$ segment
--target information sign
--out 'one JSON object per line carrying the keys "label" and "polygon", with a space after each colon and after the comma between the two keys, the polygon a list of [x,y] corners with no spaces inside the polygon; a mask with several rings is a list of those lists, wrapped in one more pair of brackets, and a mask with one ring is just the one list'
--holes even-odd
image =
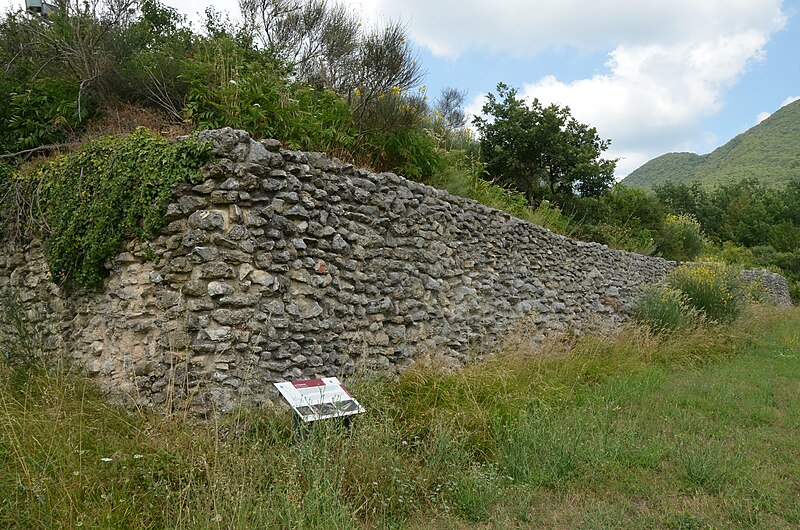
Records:
{"label": "information sign", "polygon": [[284,398],[303,421],[308,422],[324,419],[354,415],[365,412],[364,408],[359,404],[336,377],[325,378],[300,381],[273,383]]}

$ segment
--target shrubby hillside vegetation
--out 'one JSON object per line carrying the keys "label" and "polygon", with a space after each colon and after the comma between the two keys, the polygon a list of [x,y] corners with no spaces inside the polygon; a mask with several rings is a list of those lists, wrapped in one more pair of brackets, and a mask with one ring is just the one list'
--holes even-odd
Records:
{"label": "shrubby hillside vegetation", "polygon": [[[144,183],[129,166],[114,161],[130,157],[131,142],[101,136],[130,134],[138,125],[168,137],[201,129],[228,126],[248,130],[253,136],[278,138],[289,148],[327,152],[346,161],[378,171],[391,171],[506,211],[566,235],[640,253],[681,260],[710,255],[774,269],[799,280],[797,179],[786,177],[797,168],[791,157],[800,104],[792,104],[706,158],[683,154],[672,172],[684,176],[714,165],[729,182],[718,189],[680,184],[665,185],[654,193],[613,183],[614,160],[602,157],[611,142],[572,117],[568,108],[518,98],[514,89],[500,82],[483,107],[485,115],[469,123],[463,109],[466,93],[450,87],[434,98],[426,93],[423,68],[410,45],[403,26],[393,22],[373,29],[360,21],[358,12],[319,0],[242,1],[242,24],[209,9],[201,28],[190,27],[184,15],[154,0],[59,2],[48,18],[19,12],[8,13],[0,23],[0,63],[6,65],[0,87],[9,96],[0,101],[0,214],[7,237],[38,235],[50,241],[49,249],[64,248],[75,272],[85,260],[101,264],[122,238],[145,235],[132,224],[117,223],[109,241],[103,241],[95,212],[111,197],[101,190],[135,189],[143,184],[159,190],[142,191],[153,209],[163,208],[169,182],[202,163],[202,149],[189,149],[171,173]],[[67,204],[56,197],[82,197],[71,206],[81,223],[55,223],[46,217],[48,201]],[[148,151],[140,153],[142,167],[159,167],[170,151],[167,144],[148,141]],[[84,181],[113,182],[113,186],[79,189]],[[76,249],[63,244],[66,240],[92,242]],[[85,152],[102,153],[103,160],[86,160]],[[740,176],[761,178],[739,183]]]}
{"label": "shrubby hillside vegetation", "polygon": [[707,155],[699,155],[692,153],[668,153],[653,159],[634,171],[622,181],[626,185],[652,190],[660,185],[698,182],[706,188],[735,183],[743,179],[755,179],[771,188],[779,188],[800,178],[800,101],[795,101],[780,109],[763,121]]}

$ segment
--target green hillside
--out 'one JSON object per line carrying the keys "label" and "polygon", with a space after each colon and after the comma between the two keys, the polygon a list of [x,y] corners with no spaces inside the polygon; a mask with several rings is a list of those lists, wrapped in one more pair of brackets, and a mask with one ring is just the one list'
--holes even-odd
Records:
{"label": "green hillside", "polygon": [[785,106],[757,125],[707,155],[699,155],[692,153],[667,153],[648,162],[633,172],[622,181],[628,186],[652,189],[655,185],[669,181],[677,183],[699,181],[708,186],[729,182],[735,182],[745,178],[756,178],[770,186],[779,186],[793,179],[800,178],[800,100]]}

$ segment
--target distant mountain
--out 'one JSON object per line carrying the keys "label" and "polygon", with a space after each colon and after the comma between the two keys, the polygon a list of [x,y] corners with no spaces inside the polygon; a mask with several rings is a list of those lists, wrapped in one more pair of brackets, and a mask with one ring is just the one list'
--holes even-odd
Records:
{"label": "distant mountain", "polygon": [[729,182],[735,182],[745,178],[756,178],[768,185],[777,186],[790,180],[800,178],[800,99],[783,107],[760,123],[707,155],[699,155],[692,153],[669,153],[653,159],[631,173],[622,182],[627,186],[649,189],[669,181],[677,183],[699,181],[706,187]]}

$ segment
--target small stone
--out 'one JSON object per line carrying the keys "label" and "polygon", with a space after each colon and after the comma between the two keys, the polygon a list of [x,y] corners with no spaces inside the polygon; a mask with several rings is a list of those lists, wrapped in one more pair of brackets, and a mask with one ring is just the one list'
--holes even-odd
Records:
{"label": "small stone", "polygon": [[265,178],[267,179],[262,179],[261,184],[262,188],[266,191],[272,191],[272,192],[281,190],[286,187],[286,181],[281,179],[271,178]]}
{"label": "small stone", "polygon": [[189,216],[189,224],[194,228],[205,230],[213,230],[222,229],[225,224],[225,217],[221,212],[213,210],[198,210]]}
{"label": "small stone", "polygon": [[201,277],[211,279],[233,278],[235,275],[233,267],[226,263],[222,262],[211,262],[203,265],[201,269]]}
{"label": "small stone", "polygon": [[337,233],[334,237],[332,241],[332,248],[337,251],[343,251],[349,248],[348,242],[345,242],[341,235]]}
{"label": "small stone", "polygon": [[307,319],[317,317],[323,313],[322,307],[314,300],[298,297],[295,302],[289,305],[286,310],[291,314],[298,316],[303,319]]}
{"label": "small stone", "polygon": [[225,180],[219,187],[220,190],[231,191],[238,191],[240,188],[240,182],[236,179],[231,177]]}
{"label": "small stone", "polygon": [[250,279],[253,283],[264,286],[271,286],[274,282],[274,276],[265,271],[261,270],[253,270],[250,275]]}
{"label": "small stone", "polygon": [[290,278],[299,282],[306,283],[311,283],[311,276],[309,272],[305,269],[299,269],[293,270],[288,274]]}
{"label": "small stone", "polygon": [[276,315],[280,315],[284,313],[285,309],[284,303],[280,300],[271,300],[262,304],[262,309],[267,315],[271,316]]}
{"label": "small stone", "polygon": [[239,198],[239,192],[235,191],[216,190],[210,194],[210,200],[212,204],[226,204],[235,203]]}
{"label": "small stone", "polygon": [[207,287],[206,283],[200,280],[188,280],[181,288],[181,293],[188,296],[201,296],[207,293]]}
{"label": "small stone", "polygon": [[246,279],[254,270],[253,266],[247,263],[243,263],[239,268],[239,280],[242,281]]}
{"label": "small stone", "polygon": [[207,198],[188,195],[181,197],[178,201],[178,206],[180,207],[180,211],[184,214],[191,213],[207,206],[208,202]]}
{"label": "small stone", "polygon": [[212,317],[215,321],[223,325],[230,326],[240,325],[246,323],[250,318],[253,312],[252,310],[234,310],[223,308],[213,312]]}
{"label": "small stone", "polygon": [[269,151],[274,152],[278,152],[282,147],[282,143],[275,139],[264,139],[260,141],[261,145],[265,147]]}
{"label": "small stone", "polygon": [[184,247],[192,248],[203,244],[207,242],[207,237],[205,232],[200,230],[191,230],[182,238],[181,243]]}
{"label": "small stone", "polygon": [[167,207],[166,215],[167,219],[172,220],[182,217],[184,213],[179,205],[175,203],[170,203]]}
{"label": "small stone", "polygon": [[234,292],[234,288],[230,285],[228,283],[215,281],[212,281],[208,283],[207,291],[210,297],[218,297],[228,295]]}
{"label": "small stone", "polygon": [[232,337],[232,328],[225,326],[220,326],[218,327],[211,327],[206,329],[205,332],[209,339],[216,342],[220,342],[230,340]]}
{"label": "small stone", "polygon": [[235,307],[246,307],[251,305],[255,302],[252,298],[244,295],[230,295],[221,297],[219,300],[220,305],[230,306]]}
{"label": "small stone", "polygon": [[283,213],[286,208],[286,204],[284,200],[277,198],[276,198],[272,201],[271,206],[273,210],[273,211],[279,213]]}
{"label": "small stone", "polygon": [[185,257],[179,257],[173,259],[166,267],[167,272],[178,273],[182,273],[191,272],[193,267],[189,260]]}
{"label": "small stone", "polygon": [[219,253],[218,249],[215,247],[208,247],[198,246],[192,252],[191,256],[196,257],[196,261],[205,262],[212,261],[218,257]]}
{"label": "small stone", "polygon": [[249,235],[248,230],[244,226],[237,224],[238,225],[233,225],[227,233],[227,237],[232,240],[237,241],[241,240],[245,238]]}
{"label": "small stone", "polygon": [[263,142],[251,141],[248,155],[246,159],[248,163],[259,164],[269,162],[271,158],[271,154]]}
{"label": "small stone", "polygon": [[302,206],[296,203],[287,210],[285,215],[288,217],[297,217],[305,219],[308,219],[310,216],[309,212]]}
{"label": "small stone", "polygon": [[[217,189],[217,182],[213,179],[207,179],[203,184],[197,185],[192,188],[193,192],[206,195]],[[229,174],[231,170],[226,169],[221,171],[221,174]],[[229,161],[224,161],[229,163]]]}

